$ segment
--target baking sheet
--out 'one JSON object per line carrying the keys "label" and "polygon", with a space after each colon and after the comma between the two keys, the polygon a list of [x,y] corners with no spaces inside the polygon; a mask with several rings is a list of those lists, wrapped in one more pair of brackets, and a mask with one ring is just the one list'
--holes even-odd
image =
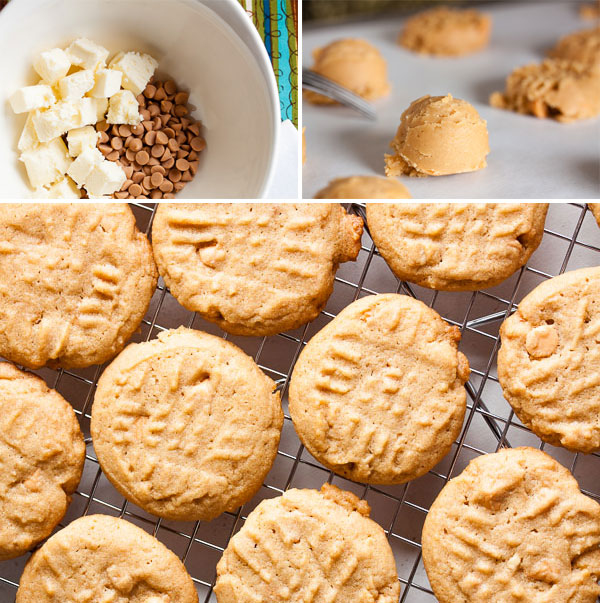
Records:
{"label": "baking sheet", "polygon": [[448,93],[471,102],[488,124],[491,152],[488,158],[488,167],[477,172],[443,177],[402,178],[414,198],[530,198],[567,199],[600,197],[600,118],[565,124],[492,108],[487,101],[493,91],[504,89],[505,78],[515,67],[542,60],[547,49],[553,46],[560,36],[594,25],[578,17],[579,0],[539,1],[484,6],[480,9],[492,16],[493,32],[490,47],[482,52],[461,58],[430,58],[415,54],[398,46],[396,40],[403,25],[404,18],[392,17],[336,26],[316,27],[307,25],[303,33],[303,63],[306,68],[312,65],[312,50],[339,38],[362,37],[378,47],[387,61],[392,88],[390,96],[375,103],[378,114],[378,122],[369,122],[345,107],[317,106],[303,101],[303,124],[306,128],[307,161],[303,171],[303,198],[311,198],[333,178],[357,175],[384,174],[384,156],[399,124],[400,116],[412,101],[424,95],[444,95]]}

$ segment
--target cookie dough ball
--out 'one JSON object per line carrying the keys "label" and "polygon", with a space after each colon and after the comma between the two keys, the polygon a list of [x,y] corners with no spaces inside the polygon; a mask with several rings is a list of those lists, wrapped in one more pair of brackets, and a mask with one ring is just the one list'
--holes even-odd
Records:
{"label": "cookie dough ball", "polygon": [[[365,40],[348,38],[335,41],[324,47],[313,50],[314,65],[311,70],[337,83],[358,95],[368,100],[375,100],[388,94],[390,90],[390,85],[387,78],[387,65],[379,50]],[[318,104],[336,104],[333,100],[313,92],[305,91],[305,97],[311,102]]]}
{"label": "cookie dough ball", "polygon": [[597,72],[588,65],[561,59],[546,59],[542,64],[532,64],[518,68],[508,76],[505,91],[492,93],[489,104],[497,108],[505,109],[542,118],[551,118],[564,123],[595,117],[600,113],[600,78]]}
{"label": "cookie dough ball", "polygon": [[413,102],[401,117],[401,122],[395,137],[390,144],[394,152],[385,156],[385,171],[387,176],[399,176],[404,174],[419,177],[448,175],[475,171],[487,167],[486,157],[490,151],[486,121],[481,118],[473,106],[464,100],[453,98],[450,94],[446,96],[425,96]]}
{"label": "cookie dough ball", "polygon": [[437,290],[476,290],[493,286],[500,283],[525,264],[541,242],[548,204],[503,203],[497,204],[447,204],[437,203],[415,204],[377,204],[367,203],[366,212],[370,234],[380,253],[398,278]]}
{"label": "cookie dough ball", "polygon": [[600,73],[600,27],[596,27],[591,29],[575,32],[560,39],[556,46],[548,53],[550,57],[577,62],[591,67]]}
{"label": "cookie dough ball", "polygon": [[412,197],[404,185],[394,178],[384,178],[376,176],[359,176],[336,179],[330,182],[328,186],[321,190],[316,194],[315,199],[408,199]]}
{"label": "cookie dough ball", "polygon": [[431,507],[424,524],[422,536],[423,561],[434,593],[439,603],[506,603],[510,602],[537,603],[596,603],[600,590],[600,505],[591,498],[582,494],[576,481],[568,470],[542,451],[523,447],[480,456],[472,461],[460,475],[446,484]]}
{"label": "cookie dough ball", "polygon": [[325,483],[320,491],[308,489],[291,489],[279,497],[262,501],[248,517],[243,526],[230,542],[217,566],[217,578],[215,589],[218,603],[264,602],[313,603],[356,603],[360,602],[397,603],[401,591],[392,551],[382,528],[369,518],[370,508],[366,501],[358,499],[354,494]]}
{"label": "cookie dough ball", "polygon": [[486,47],[489,43],[491,28],[491,19],[475,10],[462,10],[443,7],[439,7],[418,14],[407,20],[403,30],[398,39],[399,44],[408,49],[419,53],[440,56],[460,56],[476,52]]}

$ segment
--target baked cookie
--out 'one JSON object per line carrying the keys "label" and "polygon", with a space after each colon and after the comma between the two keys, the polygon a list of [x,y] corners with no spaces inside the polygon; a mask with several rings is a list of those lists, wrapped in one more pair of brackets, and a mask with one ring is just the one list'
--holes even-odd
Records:
{"label": "baked cookie", "polygon": [[218,603],[244,603],[252,601],[302,603],[315,602],[355,603],[359,602],[397,603],[400,591],[393,554],[382,528],[369,518],[370,509],[367,502],[358,499],[355,495],[325,483],[320,491],[305,489],[291,489],[279,497],[262,501],[248,517],[243,527],[231,540],[218,565],[215,589]]}
{"label": "baked cookie", "polygon": [[0,365],[0,561],[19,556],[50,535],[65,513],[81,477],[85,456],[84,440],[73,409],[57,391],[48,388],[42,379],[18,369],[3,361]]}
{"label": "baked cookie", "polygon": [[525,264],[541,242],[548,204],[478,204],[373,204],[367,203],[366,212],[370,234],[380,253],[398,278],[432,289],[453,291],[476,290],[493,286],[503,281]]}
{"label": "baked cookie", "polygon": [[77,519],[51,537],[29,560],[22,575],[15,603],[198,603],[198,597],[192,580],[178,557],[155,538],[137,526],[125,520],[104,515],[91,515]]}
{"label": "baked cookie", "polygon": [[600,26],[594,28],[575,32],[561,38],[557,44],[549,53],[550,57],[568,60],[577,62],[594,67],[600,71]]}
{"label": "baked cookie", "polygon": [[597,582],[600,576],[600,505],[580,492],[577,483],[568,470],[542,451],[531,448],[515,448],[481,456],[471,461],[463,473],[449,482],[442,490],[433,504],[425,521],[422,536],[423,561],[434,593],[440,603],[526,602],[531,603],[596,603],[600,588]]}
{"label": "baked cookie", "polygon": [[580,5],[579,9],[579,13],[581,18],[587,20],[595,20],[600,19],[600,0],[597,0],[593,3],[585,3]]}
{"label": "baked cookie", "polygon": [[418,14],[406,21],[404,28],[397,41],[401,46],[418,53],[440,56],[460,56],[476,52],[488,46],[491,32],[491,19],[475,10],[461,10],[444,7],[438,7]]}
{"label": "baked cookie", "polygon": [[551,444],[586,453],[600,450],[600,345],[598,339],[600,327],[600,266],[575,270],[542,282],[520,302],[518,310],[503,323],[500,330],[501,346],[498,355],[498,375],[504,395],[521,421],[543,440]]}
{"label": "baked cookie", "polygon": [[486,120],[482,120],[473,106],[466,101],[449,96],[425,96],[413,102],[401,117],[401,122],[395,137],[390,143],[393,153],[385,155],[385,172],[387,176],[398,176],[403,175],[423,177],[428,176],[439,176],[476,171],[487,166],[486,157],[490,152]]}
{"label": "baked cookie", "polygon": [[356,176],[336,179],[330,182],[328,186],[318,192],[315,196],[316,199],[410,199],[411,195],[404,185],[394,178],[385,178],[377,176]]}
{"label": "baked cookie", "polygon": [[520,113],[533,115],[539,118],[552,118],[564,123],[595,117],[600,113],[600,76],[591,66],[562,59],[547,59],[540,64],[532,64],[518,68],[508,76],[504,93],[494,92],[490,98],[490,103],[493,107],[515,111]]}
{"label": "baked cookie", "polygon": [[333,289],[334,277],[339,263],[356,259],[359,251],[363,224],[359,216],[347,215],[340,204],[192,204],[159,204],[153,227],[153,248],[159,270],[171,292],[184,307],[198,313],[230,333],[242,335],[270,335],[298,327],[315,318],[326,303]]}
{"label": "baked cookie", "polygon": [[588,203],[587,205],[599,226],[600,226],[600,203]]}
{"label": "baked cookie", "polygon": [[433,310],[412,297],[395,294],[371,295],[353,302],[310,340],[301,353],[292,374],[289,395],[289,410],[297,433],[309,452],[327,468],[351,480],[375,484],[393,484],[406,482],[426,473],[446,455],[460,432],[466,408],[466,392],[463,386],[469,376],[468,360],[457,349],[460,338],[459,328],[449,325]]}
{"label": "baked cookie", "polygon": [[44,366],[72,368],[101,364],[118,353],[141,323],[155,289],[157,273],[148,239],[136,229],[134,214],[126,204],[0,204],[0,354],[16,363],[32,368]]}
{"label": "baked cookie", "polygon": [[106,369],[99,380],[92,409],[91,432],[98,460],[107,477],[125,497],[152,514],[175,520],[209,520],[226,511],[232,511],[249,500],[260,487],[276,456],[283,420],[279,393],[275,391],[277,385],[261,371],[252,359],[231,343],[209,334],[181,327],[175,330],[161,332],[156,340],[128,346]]}
{"label": "baked cookie", "polygon": [[[389,94],[391,88],[387,76],[387,64],[379,50],[363,39],[342,39],[333,42],[322,48],[318,48],[313,51],[314,64],[312,70],[368,100],[376,100]],[[312,91],[305,91],[304,95],[308,101],[318,104],[336,104],[336,101]]]}

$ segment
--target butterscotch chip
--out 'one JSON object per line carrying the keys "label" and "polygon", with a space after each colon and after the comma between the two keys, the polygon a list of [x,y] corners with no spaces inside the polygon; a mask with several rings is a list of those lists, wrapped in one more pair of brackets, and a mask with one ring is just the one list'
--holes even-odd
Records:
{"label": "butterscotch chip", "polygon": [[141,136],[145,132],[144,127],[142,124],[137,124],[139,125],[131,126],[132,133],[137,136]]}
{"label": "butterscotch chip", "polygon": [[379,603],[397,603],[401,591],[393,554],[383,529],[368,517],[370,510],[368,504],[349,492],[342,491],[326,483],[320,491],[291,489],[279,497],[262,501],[248,517],[243,527],[231,540],[218,565],[215,589],[218,603],[237,603],[241,601],[288,601],[293,603],[330,600],[339,603],[353,603],[371,601]]}
{"label": "butterscotch chip", "polygon": [[459,328],[448,325],[435,311],[411,297],[394,294],[365,296],[349,305],[310,340],[301,353],[293,371],[289,395],[289,409],[297,433],[309,452],[323,465],[348,479],[375,484],[403,483],[426,473],[446,455],[460,432],[466,408],[466,393],[464,385],[469,376],[468,360],[457,349],[460,338]]}
{"label": "butterscotch chip", "polygon": [[168,136],[163,131],[159,131],[156,135],[156,143],[160,145],[166,145],[168,142]]}
{"label": "butterscotch chip", "polygon": [[151,151],[152,157],[157,158],[159,158],[163,156],[165,151],[165,147],[164,146],[159,144],[155,144],[152,148]]}
{"label": "butterscotch chip", "polygon": [[594,28],[575,32],[561,38],[557,44],[548,54],[550,57],[574,61],[593,67],[600,72],[600,26]]}
{"label": "butterscotch chip", "polygon": [[178,557],[155,538],[140,528],[122,519],[101,515],[92,515],[77,519],[53,536],[31,557],[24,570],[15,603],[70,603],[116,601],[155,603],[198,603],[198,596],[192,580]]}
{"label": "butterscotch chip", "polygon": [[203,150],[206,146],[206,142],[203,137],[196,136],[191,139],[190,144],[193,150],[199,152]]}
{"label": "butterscotch chip", "polygon": [[173,182],[172,182],[168,180],[164,180],[162,184],[159,187],[162,193],[170,193],[173,189]]}
{"label": "butterscotch chip", "polygon": [[597,332],[600,322],[600,267],[578,269],[550,279],[539,285],[521,301],[517,311],[503,323],[500,331],[502,343],[498,356],[498,376],[505,396],[522,422],[544,441],[576,451],[588,453],[600,450],[600,385],[597,376],[600,371],[600,349]]}
{"label": "butterscotch chip", "polygon": [[487,167],[486,157],[490,152],[486,120],[482,119],[471,103],[448,96],[425,96],[413,102],[401,117],[401,122],[395,137],[390,144],[394,154],[385,154],[385,172],[387,176],[399,176],[403,174],[420,177],[448,175],[475,171]]}
{"label": "butterscotch chip", "polygon": [[283,420],[279,394],[275,383],[262,372],[252,359],[231,343],[203,332],[181,328],[174,330],[161,332],[156,340],[128,346],[106,369],[99,380],[92,410],[91,431],[98,460],[108,478],[123,495],[150,513],[176,520],[209,520],[226,511],[232,511],[252,498],[263,482],[276,456]]}
{"label": "butterscotch chip", "polygon": [[149,146],[153,146],[155,142],[156,138],[156,132],[152,130],[149,130],[145,135],[143,140],[145,144]]}
{"label": "butterscotch chip", "polygon": [[434,593],[439,603],[487,603],[491,601],[562,602],[595,603],[600,592],[600,505],[580,492],[578,484],[569,471],[544,452],[531,448],[515,448],[481,456],[471,461],[463,473],[446,484],[432,506],[425,520],[422,537],[423,561]]}
{"label": "butterscotch chip", "polygon": [[120,151],[114,150],[106,155],[106,159],[110,161],[116,161],[118,160],[120,155],[119,152]]}
{"label": "butterscotch chip", "polygon": [[84,440],[72,407],[55,390],[49,389],[41,378],[19,370],[11,364],[2,361],[0,368],[0,466],[0,561],[16,557],[23,554],[48,536],[63,518],[81,477],[85,456]]}
{"label": "butterscotch chip", "polygon": [[176,162],[176,166],[179,171],[184,172],[188,170],[189,168],[189,164],[187,160],[183,158],[179,158]]}
{"label": "butterscotch chip", "polygon": [[135,155],[135,159],[138,164],[142,166],[146,165],[148,162],[150,158],[149,153],[145,150],[141,150]]}
{"label": "butterscotch chip", "polygon": [[0,315],[0,355],[18,364],[33,368],[46,365],[54,367],[85,367],[103,362],[117,354],[140,325],[155,288],[157,276],[148,239],[135,227],[135,219],[127,204],[101,204],[97,205],[5,204],[0,207],[0,296],[2,311]]}
{"label": "butterscotch chip", "polygon": [[175,162],[174,158],[165,159],[164,154],[162,158],[161,157],[162,164],[166,169],[170,169],[174,166]]}
{"label": "butterscotch chip", "polygon": [[154,188],[159,187],[162,183],[164,179],[163,175],[157,172],[153,172],[151,178],[151,183]]}
{"label": "butterscotch chip", "polygon": [[136,168],[136,170],[132,176],[132,181],[137,184],[138,184],[142,181],[144,176],[142,172],[138,171],[139,169],[140,168]]}
{"label": "butterscotch chip", "polygon": [[273,334],[297,327],[316,317],[331,293],[338,263],[355,259],[359,251],[363,223],[359,217],[348,215],[339,204],[179,204],[160,204],[153,225],[153,249],[163,277],[171,292],[184,307],[192,309],[231,333],[253,335]]}
{"label": "butterscotch chip", "polygon": [[105,132],[109,129],[109,125],[106,121],[102,121],[97,123],[95,127],[98,132]]}
{"label": "butterscotch chip", "polygon": [[119,133],[121,137],[126,138],[132,135],[131,129],[129,125],[120,125],[119,128]]}
{"label": "butterscotch chip", "polygon": [[376,176],[359,176],[336,179],[330,182],[326,188],[320,190],[315,196],[315,199],[406,199],[411,198],[410,194],[404,185],[394,178],[384,178]]}
{"label": "butterscotch chip", "polygon": [[164,87],[164,89],[168,95],[173,95],[177,92],[177,88],[175,83],[173,80],[169,80],[165,82]]}
{"label": "butterscotch chip", "polygon": [[380,253],[398,278],[427,287],[440,290],[475,290],[493,286],[503,281],[525,264],[541,242],[548,204],[477,204],[376,204],[367,203],[367,219],[371,235]]}
{"label": "butterscotch chip", "polygon": [[177,105],[184,105],[188,103],[189,97],[189,93],[185,92],[180,92],[176,94],[175,95],[174,100]]}
{"label": "butterscotch chip", "polygon": [[418,53],[441,56],[460,56],[476,52],[486,47],[489,43],[491,28],[491,19],[475,10],[462,10],[443,7],[438,7],[418,14],[406,21],[404,28],[398,39],[398,43],[408,49]]}
{"label": "butterscotch chip", "polygon": [[143,182],[143,188],[147,190],[145,191],[149,191],[152,188],[152,184],[150,175],[146,175],[142,182]]}

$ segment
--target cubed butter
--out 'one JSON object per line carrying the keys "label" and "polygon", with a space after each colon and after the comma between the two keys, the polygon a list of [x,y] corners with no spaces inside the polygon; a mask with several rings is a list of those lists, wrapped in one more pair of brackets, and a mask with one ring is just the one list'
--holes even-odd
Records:
{"label": "cubed butter", "polygon": [[93,126],[87,126],[71,130],[67,133],[67,140],[70,157],[78,157],[87,147],[96,148],[98,138],[98,134]]}
{"label": "cubed butter", "polygon": [[80,199],[81,195],[79,190],[73,181],[67,176],[64,177],[48,188],[42,187],[35,190],[34,198],[55,199]]}
{"label": "cubed butter", "polygon": [[54,85],[60,79],[66,76],[71,66],[71,62],[65,51],[59,48],[54,49],[42,52],[34,62],[34,69],[47,84]]}
{"label": "cubed butter", "polygon": [[63,135],[69,130],[84,125],[81,122],[80,112],[77,105],[70,101],[60,101],[47,110],[34,113],[32,118],[35,131],[40,142],[48,142]]}
{"label": "cubed butter", "polygon": [[122,90],[110,98],[107,119],[108,124],[121,124],[138,125],[142,120],[139,110],[139,105],[133,93],[129,90]]}
{"label": "cubed butter", "polygon": [[95,84],[89,96],[96,98],[109,98],[121,90],[122,75],[123,75],[121,71],[114,69],[98,69],[95,74]]}
{"label": "cubed butter", "polygon": [[97,121],[104,121],[105,119],[108,108],[108,104],[109,102],[107,98],[94,98],[96,110]]}
{"label": "cubed butter", "polygon": [[88,177],[94,168],[96,166],[105,161],[105,160],[101,152],[95,148],[88,147],[74,160],[66,171],[67,175],[73,179],[79,188],[83,187],[86,183]]}
{"label": "cubed butter", "polygon": [[121,52],[113,58],[110,64],[110,68],[123,72],[122,87],[133,92],[136,97],[143,92],[159,63],[154,58],[147,54],[142,54],[135,52],[129,52],[125,53]]}
{"label": "cubed butter", "polygon": [[97,112],[98,112],[96,100],[88,97],[83,98],[78,100],[76,104],[79,117],[76,127],[82,127],[88,125],[93,125],[98,122]]}
{"label": "cubed butter", "polygon": [[57,138],[49,142],[43,143],[32,149],[26,151],[22,153],[20,159],[25,165],[28,176],[32,187],[37,188],[50,185],[56,182],[65,175],[68,171],[72,162],[68,155],[67,148],[61,138]]}
{"label": "cubed butter", "polygon": [[104,160],[103,162],[95,166],[87,177],[85,187],[87,192],[92,196],[99,197],[112,194],[120,190],[127,178],[123,169],[115,162]]}
{"label": "cubed butter", "polygon": [[56,102],[55,95],[50,86],[44,84],[24,87],[16,91],[10,96],[9,101],[14,112],[19,114],[31,111],[37,109],[49,107]]}
{"label": "cubed butter", "polygon": [[59,80],[58,85],[60,95],[63,100],[68,100],[75,101],[81,98],[94,87],[95,82],[94,71],[90,69],[84,69],[67,76]]}
{"label": "cubed butter", "polygon": [[87,69],[95,70],[106,65],[106,61],[109,55],[109,51],[103,47],[85,38],[81,38],[73,42],[68,48],[66,52],[72,64]]}
{"label": "cubed butter", "polygon": [[28,114],[24,128],[18,142],[18,150],[22,152],[36,147],[40,142],[37,137],[33,124],[33,119],[34,112]]}

